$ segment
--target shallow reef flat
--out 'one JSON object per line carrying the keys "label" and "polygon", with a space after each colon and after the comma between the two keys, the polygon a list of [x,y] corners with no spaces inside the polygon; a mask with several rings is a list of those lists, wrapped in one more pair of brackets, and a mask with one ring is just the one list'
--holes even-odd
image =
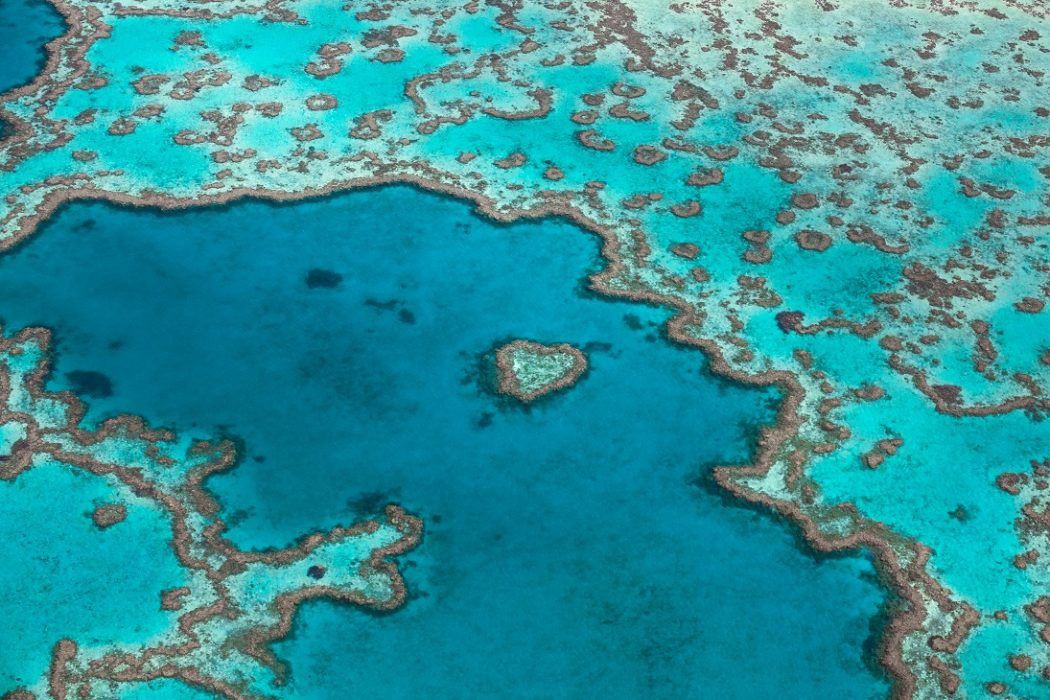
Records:
{"label": "shallow reef flat", "polygon": [[[294,2],[250,0],[56,0],[68,30],[48,46],[49,61],[34,82],[0,96],[9,133],[0,144],[0,249],[27,242],[61,204],[81,199],[177,210],[251,197],[286,202],[374,185],[405,183],[467,201],[497,223],[557,216],[601,237],[603,265],[587,288],[600,296],[673,309],[662,333],[707,355],[710,371],[750,386],[776,386],[783,396],[774,423],[760,433],[757,454],[712,472],[724,493],[789,519],[816,552],[868,551],[894,598],[874,652],[898,697],[1046,696],[1050,674],[1050,591],[1046,490],[1050,481],[1048,266],[1047,7],[1017,0],[796,2]],[[388,588],[368,593],[360,580],[339,581],[372,605],[398,599],[397,573],[383,562],[383,548],[410,541],[419,523],[396,508],[372,522],[377,531],[347,555]],[[18,445],[2,467],[16,485],[39,449],[33,426],[50,425],[64,400],[40,398],[15,412],[2,444]],[[64,423],[48,479],[81,463],[125,473],[125,448],[100,457],[74,422]],[[205,524],[217,507],[204,507],[196,557],[217,568],[204,589],[245,577],[215,560],[260,556],[231,546]],[[69,643],[53,651],[51,683],[89,683],[91,653]],[[251,596],[240,621],[217,620],[215,642],[241,628],[274,630]],[[480,354],[520,337],[546,344],[575,340],[526,328],[490,337]],[[266,560],[267,593],[278,597],[310,584],[281,576],[280,560]],[[5,342],[28,357],[45,351],[42,331],[10,332]],[[596,360],[582,381],[539,402],[571,401],[589,389]],[[163,444],[131,418],[117,439]],[[338,288],[339,278],[320,270],[313,291]],[[90,375],[73,375],[104,401],[105,385]],[[188,466],[203,458],[190,448],[169,458]],[[254,693],[262,677],[237,669]],[[190,479],[202,465],[173,469]],[[372,237],[387,234],[377,214]]]}

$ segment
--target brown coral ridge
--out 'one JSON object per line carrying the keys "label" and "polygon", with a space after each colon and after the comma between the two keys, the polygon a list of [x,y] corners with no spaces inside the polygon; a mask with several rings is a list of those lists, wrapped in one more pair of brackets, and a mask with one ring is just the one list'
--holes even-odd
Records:
{"label": "brown coral ridge", "polygon": [[[529,403],[545,395],[573,386],[588,369],[588,362],[585,354],[577,348],[567,343],[552,345],[546,345],[527,340],[519,339],[505,345],[497,350],[495,357],[498,379],[498,388],[500,393],[511,396],[524,403]],[[523,351],[539,355],[569,354],[573,357],[574,363],[566,373],[554,381],[531,391],[524,391],[513,367],[513,353]]]}
{"label": "brown coral ridge", "polygon": [[[383,524],[376,519],[307,535],[290,547],[260,551],[241,551],[225,538],[226,523],[219,517],[221,507],[204,485],[209,476],[232,469],[237,463],[234,445],[230,440],[194,442],[189,454],[204,460],[187,471],[180,489],[185,501],[149,479],[142,469],[96,459],[85,450],[112,436],[148,442],[147,455],[161,463],[175,462],[161,453],[160,445],[176,439],[169,431],[149,428],[141,418],[129,415],[108,419],[90,432],[80,427],[86,406],[72,392],[47,393],[43,387],[51,367],[51,331],[33,326],[7,338],[0,327],[0,354],[20,355],[25,344],[36,344],[42,355],[36,367],[21,380],[32,399],[56,401],[65,408],[66,424],[60,427],[40,427],[31,415],[10,411],[5,400],[12,390],[10,372],[0,366],[0,422],[16,421],[28,426],[26,437],[13,444],[11,457],[0,463],[0,479],[11,480],[32,467],[31,456],[44,455],[95,475],[113,477],[136,494],[154,502],[170,516],[173,554],[183,568],[204,572],[215,601],[183,612],[176,623],[184,641],[149,646],[138,654],[114,651],[90,662],[89,676],[79,677],[68,668],[79,652],[75,640],[63,639],[53,649],[49,685],[52,697],[62,698],[90,693],[89,680],[128,682],[170,678],[236,700],[251,697],[238,688],[190,665],[181,666],[175,661],[202,646],[195,626],[218,616],[233,620],[241,615],[224,582],[253,563],[283,567],[305,560],[320,546],[376,531]],[[288,634],[298,606],[305,600],[327,598],[387,612],[404,604],[406,585],[391,559],[415,547],[422,537],[423,522],[394,504],[385,507],[385,520],[402,534],[387,546],[375,548],[361,564],[361,574],[379,573],[390,581],[390,597],[376,600],[358,591],[323,585],[307,585],[280,595],[274,602],[279,621],[270,627],[252,628],[235,642],[246,653],[270,665],[281,683],[285,670],[268,649],[268,644]],[[123,505],[105,505],[92,514],[101,528],[121,521],[127,512]],[[162,610],[181,610],[190,589],[182,588],[161,592]],[[199,536],[193,535],[190,519],[198,515],[210,521]],[[55,434],[69,435],[72,446],[49,440]],[[165,659],[164,664],[149,666],[151,659]]]}
{"label": "brown coral ridge", "polygon": [[127,518],[127,507],[121,504],[105,504],[97,507],[93,512],[91,516],[94,523],[99,529],[106,529],[122,522]]}

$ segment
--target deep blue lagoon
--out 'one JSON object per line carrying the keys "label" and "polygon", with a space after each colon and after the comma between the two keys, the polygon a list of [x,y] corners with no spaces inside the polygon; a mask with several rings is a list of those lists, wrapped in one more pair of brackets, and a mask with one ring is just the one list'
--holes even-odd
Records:
{"label": "deep blue lagoon", "polygon": [[[244,547],[280,546],[307,531],[370,516],[388,502],[397,502],[426,521],[425,539],[401,561],[411,594],[407,606],[383,617],[324,602],[303,606],[291,637],[275,649],[292,667],[288,697],[339,698],[350,695],[552,697],[604,694],[613,697],[877,697],[887,690],[861,657],[885,597],[866,558],[815,559],[800,549],[788,525],[724,501],[705,481],[711,466],[748,460],[757,427],[772,420],[776,394],[733,386],[708,374],[701,353],[672,345],[661,334],[665,310],[601,299],[588,291],[586,276],[600,268],[597,240],[558,220],[500,226],[476,217],[461,203],[400,186],[285,206],[256,202],[175,214],[82,203],[63,209],[32,240],[0,259],[0,315],[9,329],[38,324],[56,330],[55,388],[73,388],[89,398],[89,421],[126,411],[201,437],[232,434],[243,442],[242,464],[209,483],[226,508],[233,541]],[[525,408],[490,390],[488,359],[494,347],[514,338],[571,343],[587,352],[591,369],[577,385]],[[0,601],[0,616],[26,623],[48,613]]]}
{"label": "deep blue lagoon", "polygon": [[[62,34],[64,24],[61,17],[50,3],[40,0],[0,0],[0,94],[27,83],[40,73],[46,58],[44,44]],[[0,127],[0,136],[4,131]]]}

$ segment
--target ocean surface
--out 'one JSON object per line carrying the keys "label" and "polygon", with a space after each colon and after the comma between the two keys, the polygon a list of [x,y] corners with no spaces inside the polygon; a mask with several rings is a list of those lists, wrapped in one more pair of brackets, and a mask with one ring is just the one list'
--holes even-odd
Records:
{"label": "ocean surface", "polygon": [[[866,557],[816,558],[803,549],[789,525],[726,500],[707,479],[712,466],[748,460],[758,427],[773,420],[777,393],[738,387],[708,374],[702,354],[672,344],[661,334],[666,310],[601,299],[588,290],[587,276],[599,269],[598,240],[559,220],[500,226],[477,217],[462,203],[400,186],[281,206],[252,202],[174,214],[82,203],[63,208],[31,239],[0,259],[0,315],[7,331],[38,324],[54,329],[57,352],[51,389],[73,389],[89,402],[88,422],[126,411],[197,437],[230,435],[242,442],[242,464],[208,483],[224,505],[233,542],[248,549],[284,545],[305,532],[367,517],[391,501],[424,518],[427,533],[417,549],[398,559],[411,594],[404,608],[381,616],[323,601],[301,608],[292,635],[275,648],[293,669],[286,697],[331,698],[377,693],[387,696],[880,697],[888,687],[867,662],[886,597]],[[51,603],[76,581],[55,571],[125,571],[135,590],[170,586],[162,529],[142,521],[134,539],[98,544],[119,531],[94,532],[81,512],[71,527],[85,530],[75,546],[40,537],[36,552],[3,551],[47,584],[38,597],[0,597],[0,647],[20,650],[0,661],[0,691],[44,670],[53,641],[72,632],[104,641],[115,618],[147,635],[157,599],[130,594],[120,582],[83,593],[74,607]],[[492,349],[515,338],[575,345],[587,354],[591,368],[576,386],[524,407],[491,390]],[[85,477],[67,478],[69,493],[34,494],[32,471],[0,490],[21,494],[19,510],[0,510],[0,534],[33,516],[32,501],[69,500],[68,512],[91,510]],[[160,684],[142,697],[193,697],[178,686]],[[53,631],[17,645],[10,639],[24,629]]]}

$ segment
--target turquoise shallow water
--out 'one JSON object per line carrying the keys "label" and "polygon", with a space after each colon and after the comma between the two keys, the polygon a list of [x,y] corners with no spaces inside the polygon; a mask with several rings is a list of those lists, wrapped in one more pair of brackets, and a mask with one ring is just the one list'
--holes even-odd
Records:
{"label": "turquoise shallow water", "polygon": [[[788,526],[727,503],[702,482],[712,464],[746,460],[756,425],[771,420],[774,395],[735,387],[705,374],[701,354],[672,346],[659,336],[663,310],[601,300],[586,292],[585,275],[597,266],[597,241],[558,221],[499,227],[476,218],[461,204],[405,188],[390,188],[283,207],[252,203],[175,215],[84,204],[63,209],[33,240],[0,259],[0,314],[9,328],[40,323],[56,329],[56,388],[73,388],[90,397],[90,420],[126,410],[195,435],[234,434],[244,441],[244,460],[236,471],[211,482],[230,514],[233,541],[248,548],[282,544],[308,530],[366,516],[391,500],[424,517],[428,530],[420,548],[401,559],[411,593],[407,606],[382,618],[326,603],[308,604],[277,653],[292,663],[290,697],[344,698],[347,692],[450,697],[486,693],[524,697],[605,693],[617,696],[876,697],[887,691],[861,658],[883,597],[866,558],[816,559],[800,551]],[[527,410],[499,398],[485,387],[486,352],[514,337],[573,344],[587,351],[591,369],[578,385]],[[15,608],[28,621],[40,618],[38,607]]]}
{"label": "turquoise shallow water", "polygon": [[116,491],[102,479],[54,462],[46,462],[13,481],[0,481],[0,502],[3,506],[0,522],[0,587],[0,618],[7,622],[0,629],[0,694],[20,685],[30,685],[46,672],[52,646],[63,637],[77,638],[85,646],[133,642],[161,633],[172,624],[172,615],[158,610],[159,590],[182,585],[185,576],[167,547],[168,524],[147,508],[131,506],[127,519],[117,528],[99,531],[89,516],[96,505],[114,502]]}

